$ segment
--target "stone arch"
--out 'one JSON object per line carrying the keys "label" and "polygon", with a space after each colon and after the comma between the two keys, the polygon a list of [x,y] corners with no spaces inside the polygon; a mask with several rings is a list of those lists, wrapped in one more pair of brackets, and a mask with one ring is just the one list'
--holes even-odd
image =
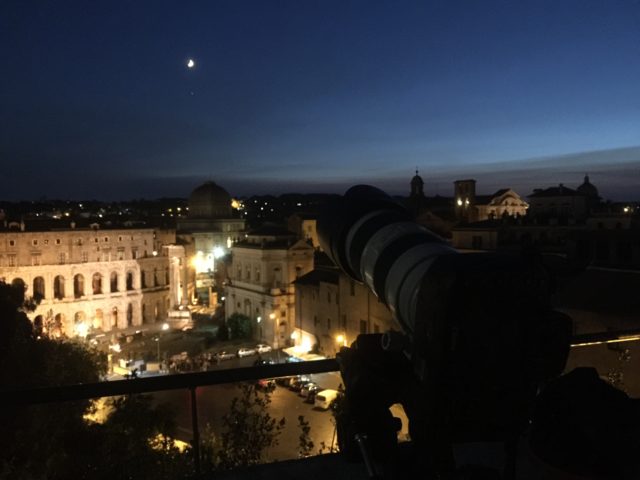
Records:
{"label": "stone arch", "polygon": [[51,336],[58,338],[65,334],[65,327],[66,319],[64,313],[59,313],[54,316],[54,320],[53,324],[51,328],[50,335]]}
{"label": "stone arch", "polygon": [[134,275],[132,271],[128,271],[126,274],[126,289],[127,291],[134,290]]}
{"label": "stone arch", "polygon": [[54,279],[54,284],[53,288],[54,292],[54,298],[60,300],[64,299],[65,297],[65,280],[63,276],[61,275],[57,275]]}
{"label": "stone arch", "polygon": [[12,286],[18,288],[22,288],[23,292],[27,290],[27,286],[25,282],[22,278],[18,277],[17,277],[13,279],[11,283]]}
{"label": "stone arch", "polygon": [[143,303],[141,307],[142,323],[148,323],[146,308],[146,304]]}
{"label": "stone arch", "polygon": [[80,298],[85,295],[84,290],[84,276],[81,274],[76,274],[73,280],[74,298]]}
{"label": "stone arch", "polygon": [[110,275],[110,291],[113,292],[117,292],[119,291],[118,284],[118,276],[117,272],[113,271]]}
{"label": "stone arch", "polygon": [[113,329],[117,329],[118,327],[118,318],[119,314],[118,309],[115,305],[111,311],[111,328]]}
{"label": "stone arch", "polygon": [[33,279],[33,296],[36,301],[39,301],[45,298],[45,281],[42,276],[38,276]]}
{"label": "stone arch", "polygon": [[44,326],[44,319],[42,315],[38,315],[34,318],[33,322],[34,330],[35,335],[38,336],[42,335]]}
{"label": "stone arch", "polygon": [[101,273],[97,272],[93,274],[92,279],[92,291],[94,295],[103,293],[103,277]]}
{"label": "stone arch", "polygon": [[96,309],[95,314],[93,321],[93,328],[96,329],[102,329],[104,326],[104,314],[102,309]]}
{"label": "stone arch", "polygon": [[127,327],[129,327],[133,325],[133,305],[130,301],[127,306],[126,318],[127,320]]}
{"label": "stone arch", "polygon": [[74,324],[77,324],[85,321],[86,319],[86,314],[83,312],[85,311],[77,311],[74,315]]}

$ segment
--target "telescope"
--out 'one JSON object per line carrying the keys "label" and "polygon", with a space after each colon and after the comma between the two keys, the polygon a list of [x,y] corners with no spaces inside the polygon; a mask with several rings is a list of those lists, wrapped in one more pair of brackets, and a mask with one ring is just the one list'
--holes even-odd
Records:
{"label": "telescope", "polygon": [[[513,478],[518,440],[529,424],[537,393],[548,381],[562,374],[569,353],[572,323],[569,317],[552,309],[550,299],[554,280],[537,254],[459,253],[443,239],[413,221],[407,210],[381,190],[368,185],[356,185],[329,206],[317,222],[321,247],[341,270],[354,280],[365,284],[391,311],[402,330],[359,336],[351,346],[343,348],[337,355],[345,387],[345,397],[337,413],[338,440],[341,451],[349,458],[364,458],[371,477],[404,478],[408,475],[419,475],[423,478],[454,478],[456,467],[453,452],[454,444],[474,442],[502,442],[505,453],[504,478]],[[400,425],[388,410],[395,403],[402,404],[409,420],[412,455],[410,461],[398,462],[397,431]]]}

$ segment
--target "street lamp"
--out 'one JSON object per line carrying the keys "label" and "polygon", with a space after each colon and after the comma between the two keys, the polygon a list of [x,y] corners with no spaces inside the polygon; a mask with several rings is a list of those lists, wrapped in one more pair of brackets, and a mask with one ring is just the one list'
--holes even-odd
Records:
{"label": "street lamp", "polygon": [[165,322],[162,326],[162,330],[165,331],[169,330],[169,324]]}

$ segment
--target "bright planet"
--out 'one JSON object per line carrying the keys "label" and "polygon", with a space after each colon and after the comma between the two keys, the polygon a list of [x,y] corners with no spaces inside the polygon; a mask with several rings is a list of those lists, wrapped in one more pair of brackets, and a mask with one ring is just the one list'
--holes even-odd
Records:
{"label": "bright planet", "polygon": [[187,67],[191,69],[192,68],[195,66],[195,63],[193,59],[189,59],[187,62]]}

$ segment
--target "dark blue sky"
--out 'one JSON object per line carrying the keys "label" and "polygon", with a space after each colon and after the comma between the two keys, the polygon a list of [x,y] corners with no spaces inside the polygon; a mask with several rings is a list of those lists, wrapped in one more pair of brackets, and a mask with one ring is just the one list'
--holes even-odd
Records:
{"label": "dark blue sky", "polygon": [[[64,1],[4,1],[0,3],[0,192],[3,199],[60,198],[124,199],[141,197],[184,196],[201,181],[212,178],[236,195],[293,191],[342,191],[349,184],[366,181],[403,194],[417,165],[426,183],[426,193],[451,194],[453,179],[477,177],[481,194],[510,185],[526,196],[535,187],[560,183],[577,187],[586,171],[607,198],[640,198],[640,1],[542,1],[303,1]],[[196,69],[185,68],[189,57],[196,59]]]}

